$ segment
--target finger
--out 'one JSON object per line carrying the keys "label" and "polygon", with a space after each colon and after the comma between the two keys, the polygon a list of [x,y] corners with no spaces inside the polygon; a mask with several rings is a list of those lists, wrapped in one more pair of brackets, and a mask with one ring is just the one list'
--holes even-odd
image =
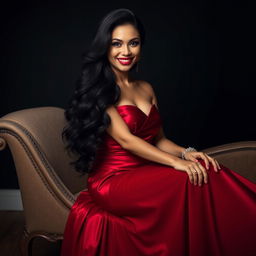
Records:
{"label": "finger", "polygon": [[201,170],[203,175],[204,181],[206,184],[208,181],[208,174],[205,168],[199,163],[199,165],[198,165]]}
{"label": "finger", "polygon": [[190,169],[188,168],[187,172],[190,180],[191,184],[193,184],[193,175]]}
{"label": "finger", "polygon": [[217,164],[219,169],[221,169],[220,165],[219,165],[218,161],[215,160]]}
{"label": "finger", "polygon": [[203,176],[201,171],[199,167],[198,168],[197,174],[198,176],[198,185],[201,186],[202,184]]}
{"label": "finger", "polygon": [[218,170],[222,169],[221,168],[217,160],[215,158],[215,162]]}
{"label": "finger", "polygon": [[[210,164],[212,164],[214,168],[214,163],[213,164],[214,158],[211,157],[206,154],[206,156],[208,159]],[[209,168],[208,167],[208,169],[209,169]],[[215,168],[215,170],[216,170],[216,169]]]}
{"label": "finger", "polygon": [[217,165],[214,158],[211,158],[210,160],[214,167],[215,172],[217,172],[218,171],[217,166]]}
{"label": "finger", "polygon": [[197,172],[192,165],[191,168],[190,166],[193,176],[194,185],[197,185]]}
{"label": "finger", "polygon": [[206,154],[202,154],[202,157],[205,162],[206,167],[208,170],[210,165],[208,157]]}
{"label": "finger", "polygon": [[192,161],[197,162],[198,162],[197,158],[193,157],[192,160]]}
{"label": "finger", "polygon": [[196,164],[195,167],[197,171],[198,179],[198,185],[201,186],[202,185],[203,175],[201,170],[198,164]]}
{"label": "finger", "polygon": [[203,155],[199,152],[192,152],[195,154],[191,155],[190,154],[191,159],[196,159],[194,160],[198,162],[198,159],[203,159],[202,156]]}
{"label": "finger", "polygon": [[193,185],[195,181],[195,177],[193,167],[192,169],[189,165],[188,167],[188,171],[191,175],[191,180]]}

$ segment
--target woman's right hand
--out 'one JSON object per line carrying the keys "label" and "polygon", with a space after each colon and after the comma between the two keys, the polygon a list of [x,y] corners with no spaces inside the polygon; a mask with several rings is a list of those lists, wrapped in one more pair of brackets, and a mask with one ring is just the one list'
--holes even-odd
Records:
{"label": "woman's right hand", "polygon": [[208,175],[206,169],[202,166],[200,162],[194,162],[189,160],[185,160],[178,158],[180,159],[175,160],[175,161],[172,165],[172,167],[178,170],[187,172],[188,175],[191,183],[195,185],[199,184],[199,186],[201,186],[203,181],[206,183],[208,182]]}

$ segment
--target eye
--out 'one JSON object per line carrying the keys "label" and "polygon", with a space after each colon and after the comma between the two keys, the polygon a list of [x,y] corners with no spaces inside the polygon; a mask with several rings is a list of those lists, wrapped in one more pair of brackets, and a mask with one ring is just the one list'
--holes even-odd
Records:
{"label": "eye", "polygon": [[[137,46],[139,43],[139,41],[133,41],[130,43],[134,46]],[[121,44],[118,42],[114,42],[113,41],[112,46],[117,46]]]}
{"label": "eye", "polygon": [[135,43],[135,46],[139,44],[139,41],[134,41],[131,43]]}
{"label": "eye", "polygon": [[112,45],[115,46],[118,44],[121,44],[118,42],[113,42]]}

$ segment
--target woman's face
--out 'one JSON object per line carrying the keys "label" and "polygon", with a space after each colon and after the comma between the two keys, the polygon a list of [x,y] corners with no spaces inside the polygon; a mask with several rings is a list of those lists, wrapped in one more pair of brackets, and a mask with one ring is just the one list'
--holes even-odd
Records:
{"label": "woman's face", "polygon": [[112,67],[113,68],[119,71],[129,71],[135,63],[139,61],[141,49],[141,45],[140,36],[138,31],[133,25],[129,24],[124,24],[126,25],[121,25],[116,27],[112,32],[112,37],[110,45],[108,52],[108,59]]}

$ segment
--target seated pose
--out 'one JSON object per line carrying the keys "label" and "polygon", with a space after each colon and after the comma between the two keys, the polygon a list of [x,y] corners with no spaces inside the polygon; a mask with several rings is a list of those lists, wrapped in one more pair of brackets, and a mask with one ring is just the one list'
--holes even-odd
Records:
{"label": "seated pose", "polygon": [[89,175],[87,179],[88,190],[81,191],[72,207],[67,220],[61,250],[61,256],[248,256],[256,255],[256,184],[224,166],[208,155],[191,147],[183,148],[165,137],[156,96],[150,83],[134,79],[131,70],[136,71],[145,39],[145,31],[141,21],[128,9],[121,8],[113,11],[106,15],[100,24],[90,49],[84,55],[82,71],[75,92],[65,113],[68,124],[62,134],[68,144],[67,148],[79,156],[73,163],[76,171]]}

